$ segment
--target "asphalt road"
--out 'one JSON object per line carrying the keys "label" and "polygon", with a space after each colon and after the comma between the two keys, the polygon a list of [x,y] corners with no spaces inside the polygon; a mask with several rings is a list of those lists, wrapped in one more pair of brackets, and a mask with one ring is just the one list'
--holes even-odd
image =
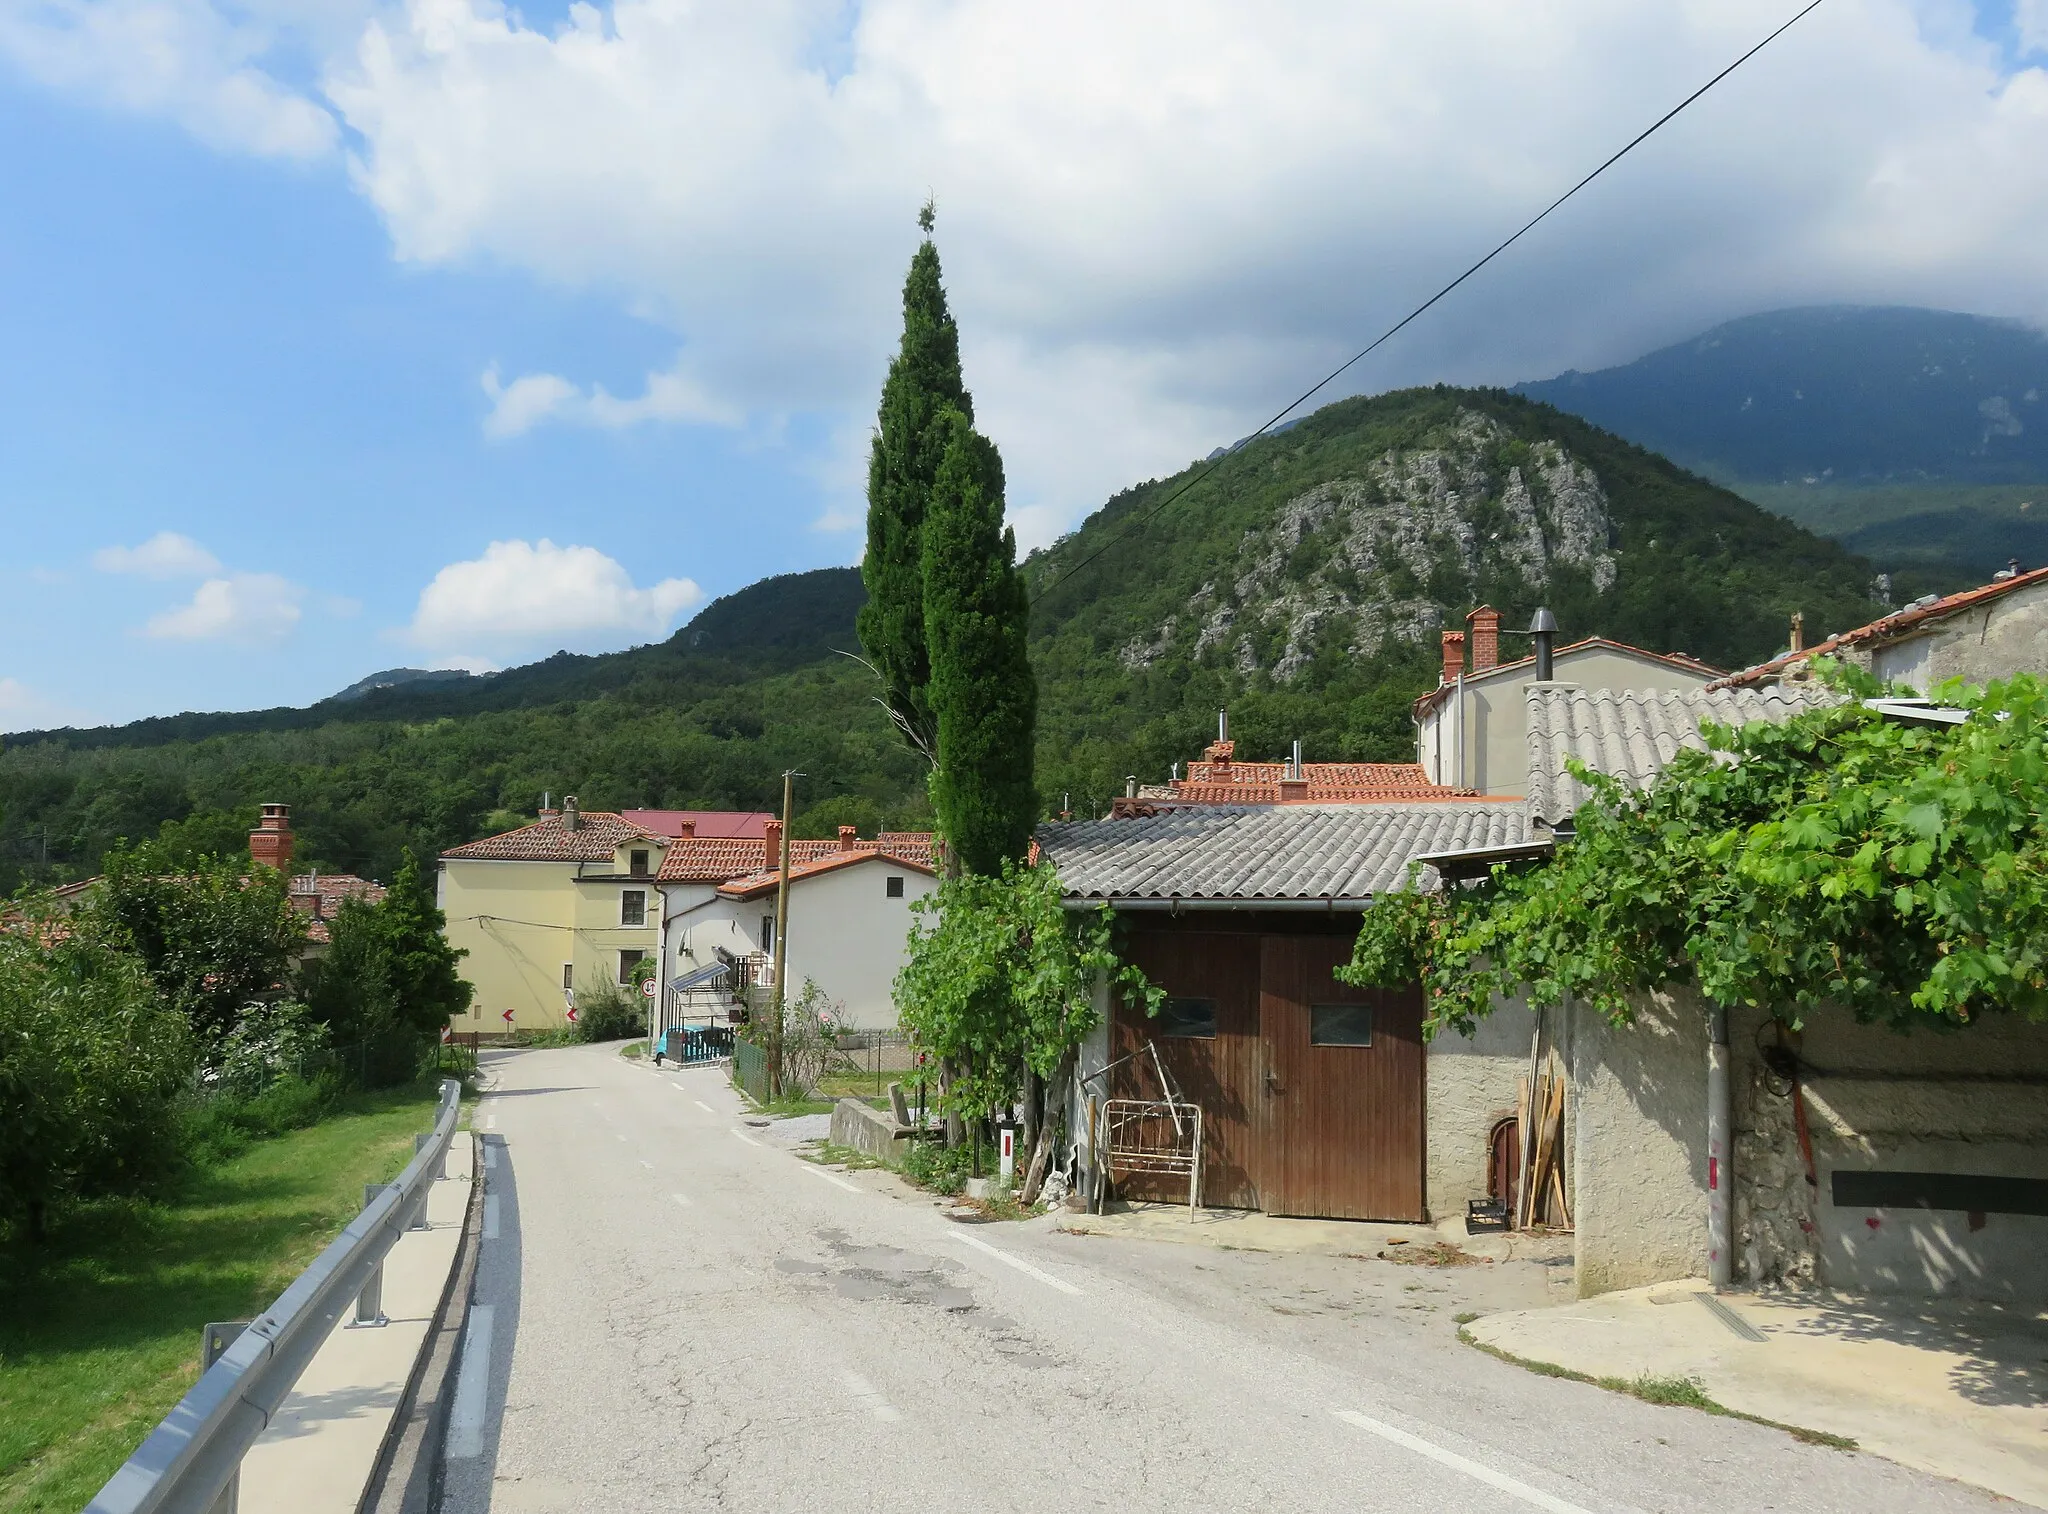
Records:
{"label": "asphalt road", "polygon": [[961,1225],[882,1175],[826,1173],[744,1124],[738,1100],[715,1069],[653,1071],[598,1047],[504,1055],[477,1118],[490,1152],[478,1304],[456,1396],[444,1506],[452,1511],[657,1510],[805,1511],[1214,1510],[1586,1511],[1959,1511],[2011,1506],[1872,1457],[1808,1446],[1774,1430],[1541,1377],[1457,1343],[1451,1312],[1457,1282],[1378,1262],[1279,1256],[1058,1234],[1045,1225]]}

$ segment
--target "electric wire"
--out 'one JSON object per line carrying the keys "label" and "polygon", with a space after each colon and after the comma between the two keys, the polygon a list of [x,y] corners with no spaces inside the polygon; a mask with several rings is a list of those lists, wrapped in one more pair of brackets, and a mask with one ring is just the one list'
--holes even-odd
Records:
{"label": "electric wire", "polygon": [[1050,578],[1031,599],[1034,604],[1134,533],[1239,452],[1465,283],[1624,157],[1825,2],[1810,0],[1802,9],[1706,81],[1455,278],[1300,395],[1222,455],[1205,461],[1192,476],[1153,506],[1126,523],[1086,557]]}

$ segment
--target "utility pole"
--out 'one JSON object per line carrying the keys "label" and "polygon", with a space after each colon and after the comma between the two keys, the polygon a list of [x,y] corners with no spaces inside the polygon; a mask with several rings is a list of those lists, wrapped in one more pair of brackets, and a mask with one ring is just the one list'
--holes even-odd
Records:
{"label": "utility pole", "polygon": [[768,1045],[768,1089],[770,1100],[778,1100],[782,1093],[782,1063],[790,855],[790,830],[794,778],[803,775],[785,770],[784,786],[773,956],[773,996]]}

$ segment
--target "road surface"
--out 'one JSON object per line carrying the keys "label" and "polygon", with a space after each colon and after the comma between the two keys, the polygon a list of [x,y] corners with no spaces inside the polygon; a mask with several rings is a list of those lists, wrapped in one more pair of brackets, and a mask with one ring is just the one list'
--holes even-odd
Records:
{"label": "road surface", "polygon": [[962,1225],[882,1174],[834,1174],[804,1163],[746,1120],[717,1069],[648,1069],[601,1047],[499,1056],[478,1115],[490,1162],[477,1299],[451,1421],[445,1507],[452,1511],[724,1511],[1367,1510],[1621,1514],[1625,1511],[1975,1511],[2000,1507],[1996,1499],[1868,1457],[1803,1444],[1776,1430],[1636,1400],[1503,1364],[1455,1341],[1454,1280],[1382,1262],[1262,1254],[1054,1233],[1044,1225]]}

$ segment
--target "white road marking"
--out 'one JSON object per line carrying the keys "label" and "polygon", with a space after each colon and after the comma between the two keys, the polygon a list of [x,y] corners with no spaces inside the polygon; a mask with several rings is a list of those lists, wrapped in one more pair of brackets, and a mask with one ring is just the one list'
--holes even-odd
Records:
{"label": "white road marking", "polygon": [[628,1141],[628,1136],[624,1133],[616,1133],[616,1139],[623,1143]]}
{"label": "white road marking", "polygon": [[843,1381],[850,1392],[878,1421],[891,1422],[899,1420],[901,1416],[898,1410],[888,1402],[874,1385],[857,1373],[849,1371],[843,1374]]}
{"label": "white road marking", "polygon": [[969,1235],[953,1234],[952,1239],[982,1252],[1060,1292],[1073,1296],[1080,1296],[1082,1290],[1022,1259],[1012,1255]]}
{"label": "white road marking", "polygon": [[498,1146],[496,1142],[485,1144],[485,1165],[487,1170],[495,1170],[498,1162]]}
{"label": "white road marking", "polygon": [[702,1110],[708,1114],[716,1114],[716,1112],[712,1107],[700,1100],[693,1099],[693,1102]]}
{"label": "white road marking", "polygon": [[731,1128],[731,1133],[737,1138],[749,1145],[758,1147],[760,1143],[744,1132],[736,1128]]}
{"label": "white road marking", "polygon": [[674,1202],[680,1206],[687,1208],[692,1206],[692,1202],[686,1195],[679,1193],[673,1193],[671,1196]]}
{"label": "white road marking", "polygon": [[858,1194],[864,1192],[860,1187],[845,1179],[805,1161],[803,1169],[845,1191]]}
{"label": "white road marking", "polygon": [[472,1459],[482,1455],[488,1398],[494,1306],[477,1304],[470,1309],[457,1385],[448,1427],[445,1454],[448,1459]]}
{"label": "white road marking", "polygon": [[499,1195],[486,1193],[483,1203],[482,1238],[486,1240],[497,1240],[500,1234],[501,1202]]}
{"label": "white road marking", "polygon": [[1354,1411],[1333,1410],[1336,1418],[1452,1469],[1551,1514],[1590,1514],[1583,1507],[1551,1495],[1485,1465],[1386,1423]]}
{"label": "white road marking", "polygon": [[494,1107],[484,1117],[483,1128],[488,1131],[494,1131],[497,1126],[497,1114]]}
{"label": "white road marking", "polygon": [[644,1169],[653,1170],[653,1164],[646,1159],[640,1159],[640,1164]]}

